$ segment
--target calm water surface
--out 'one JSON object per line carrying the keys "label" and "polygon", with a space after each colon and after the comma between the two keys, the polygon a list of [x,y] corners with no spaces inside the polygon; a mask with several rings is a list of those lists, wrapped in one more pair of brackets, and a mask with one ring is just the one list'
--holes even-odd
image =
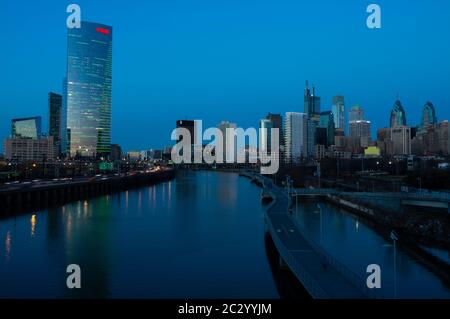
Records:
{"label": "calm water surface", "polygon": [[[0,297],[150,297],[160,298],[231,297],[277,298],[278,294],[265,252],[263,209],[260,202],[260,189],[236,174],[207,172],[185,172],[170,182],[69,204],[63,207],[45,211],[40,211],[0,221]],[[82,271],[82,290],[72,291],[66,288],[66,266],[72,263],[79,264]]]}
{"label": "calm water surface", "polygon": [[[62,298],[85,297],[141,298],[279,298],[279,274],[273,272],[273,259],[269,264],[264,228],[264,210],[260,202],[260,189],[235,173],[199,172],[179,172],[177,178],[169,182],[68,204],[62,207],[40,211],[0,220],[0,297],[43,297]],[[393,247],[391,242],[385,239],[356,217],[326,204],[301,203],[294,215],[298,226],[304,228],[311,239],[323,245],[327,251],[362,277],[366,277],[365,270],[368,264],[375,263],[381,265],[383,295],[391,298],[394,292]],[[400,249],[397,255],[397,297],[427,297],[450,298],[450,292],[436,276],[416,260]],[[66,288],[66,266],[71,263],[80,265],[82,272],[82,290],[70,290]]]}

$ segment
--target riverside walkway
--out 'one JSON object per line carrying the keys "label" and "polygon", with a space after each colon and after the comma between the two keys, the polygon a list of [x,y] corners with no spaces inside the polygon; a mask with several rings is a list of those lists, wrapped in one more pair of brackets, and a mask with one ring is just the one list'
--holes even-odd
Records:
{"label": "riverside walkway", "polygon": [[330,298],[347,299],[352,298],[361,299],[381,297],[374,290],[367,288],[366,279],[359,277],[328,254],[319,246],[307,238],[299,227],[295,223],[289,213],[291,206],[291,199],[284,189],[274,184],[269,178],[247,171],[239,174],[253,180],[263,187],[263,191],[271,195],[273,200],[268,207],[265,214],[266,226],[280,255],[281,261],[290,269],[313,298],[324,299]]}

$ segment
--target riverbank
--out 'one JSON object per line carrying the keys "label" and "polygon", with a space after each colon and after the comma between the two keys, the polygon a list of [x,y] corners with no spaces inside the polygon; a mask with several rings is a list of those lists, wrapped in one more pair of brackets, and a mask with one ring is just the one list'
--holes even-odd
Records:
{"label": "riverbank", "polygon": [[33,210],[59,206],[77,200],[90,198],[152,184],[172,179],[175,175],[175,170],[172,168],[160,168],[154,170],[131,172],[121,174],[107,175],[98,175],[90,177],[70,178],[47,180],[41,180],[34,183],[20,183],[7,185],[0,189],[0,218],[10,216],[14,214]]}
{"label": "riverbank", "polygon": [[[428,247],[437,248],[443,248],[441,247],[431,246],[432,243],[425,241],[425,242],[416,240],[409,231],[408,232],[401,228],[396,227],[395,230],[398,234],[400,238],[399,245],[410,255],[444,281],[446,285],[450,286],[450,264],[436,256],[432,254],[421,246],[421,244]],[[329,203],[370,221],[371,227],[384,238],[389,239],[391,230],[393,225],[377,217],[380,212],[375,209],[364,206],[338,197],[338,196],[329,195],[323,198]]]}
{"label": "riverbank", "polygon": [[[362,271],[370,263],[377,263],[384,269],[386,277],[384,295],[390,297],[395,280],[391,276],[394,271],[392,264],[392,240],[390,236],[391,228],[376,221],[376,213],[373,209],[359,205],[348,200],[342,200],[339,204],[328,201],[324,195],[309,197],[301,197],[298,207],[292,210],[291,219],[302,220],[299,224],[303,233],[307,233],[311,240],[317,243],[321,242],[321,247],[332,253],[336,259],[350,266],[354,272],[364,276]],[[410,241],[403,233],[399,233],[400,239],[397,243],[401,257],[397,258],[400,263],[406,263],[414,267],[419,277],[428,278],[438,287],[443,284],[444,290],[450,288],[449,266],[419,248],[416,243]],[[415,277],[411,275],[411,270],[403,274],[402,285],[402,296],[415,296],[415,293],[408,290]],[[325,205],[313,203],[320,199],[330,203]],[[242,176],[249,177],[251,181],[255,178],[243,171]],[[417,296],[426,295],[425,290]],[[430,289],[428,297],[433,295]],[[419,279],[417,283],[424,284]],[[340,206],[343,210],[335,209]]]}
{"label": "riverbank", "polygon": [[422,211],[410,209],[394,212],[380,207],[374,204],[360,200],[349,198],[343,195],[327,195],[325,199],[335,205],[345,208],[374,220],[376,222],[400,232],[418,243],[425,245],[438,247],[444,249],[450,250],[450,219],[450,215],[443,212],[436,212]]}

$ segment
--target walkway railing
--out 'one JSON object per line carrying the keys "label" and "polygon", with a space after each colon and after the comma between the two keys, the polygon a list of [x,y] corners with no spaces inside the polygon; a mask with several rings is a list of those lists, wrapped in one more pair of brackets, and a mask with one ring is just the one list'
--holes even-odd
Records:
{"label": "walkway railing", "polygon": [[309,236],[304,228],[294,218],[294,223],[302,234],[305,239],[312,248],[325,258],[326,262],[329,264],[343,276],[351,283],[366,295],[370,298],[382,298],[382,296],[373,289],[368,288],[365,280],[351,270],[345,265],[332,256],[323,248],[318,244]]}
{"label": "walkway railing", "polygon": [[[382,296],[378,292],[368,288],[364,279],[352,271],[345,265],[332,256],[324,249],[308,236],[304,228],[300,226],[296,220],[292,219],[305,240],[312,248],[318,254],[332,267],[339,273],[349,282],[355,287],[361,291],[361,293],[369,298],[381,298]],[[277,236],[272,236],[278,250],[285,260],[290,266],[292,271],[298,276],[311,294],[316,298],[327,298],[328,296],[326,292],[321,288],[317,282],[297,261]],[[292,201],[292,198],[279,189],[278,196],[275,193],[274,188],[279,186],[274,185],[270,179],[262,176],[257,176],[271,194],[275,201],[267,208],[268,213],[275,205],[281,195],[286,201],[285,212],[287,213]],[[269,230],[270,230],[272,234],[276,234],[275,230],[268,217]],[[325,195],[328,190],[330,189],[322,189]]]}
{"label": "walkway railing", "polygon": [[[274,243],[283,259],[290,267],[291,271],[295,274],[297,278],[301,279],[301,283],[305,286],[306,290],[310,293],[313,298],[320,298],[322,299],[329,298],[329,295],[322,289],[318,283],[297,261],[292,255],[279,238],[278,236],[271,236]],[[269,218],[266,218],[266,222],[268,226],[270,234],[276,234],[276,231],[273,226]]]}

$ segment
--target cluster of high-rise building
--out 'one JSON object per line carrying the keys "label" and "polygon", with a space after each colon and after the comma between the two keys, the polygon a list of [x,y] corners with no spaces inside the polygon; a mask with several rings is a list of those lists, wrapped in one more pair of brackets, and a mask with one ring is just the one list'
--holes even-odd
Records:
{"label": "cluster of high-rise building", "polygon": [[67,157],[72,158],[105,158],[111,156],[111,90],[112,68],[112,27],[96,23],[81,21],[81,28],[68,28],[67,39],[67,63],[66,74],[63,80],[62,94],[50,92],[48,96],[48,134],[43,134],[41,130],[41,117],[36,117],[13,119],[11,125],[11,136],[4,141],[6,159],[16,161],[41,161]]}
{"label": "cluster of high-rise building", "polygon": [[392,108],[390,119],[390,127],[378,129],[377,134],[377,145],[380,149],[382,155],[388,156],[393,155],[441,156],[448,156],[450,152],[449,127],[447,120],[438,123],[437,119],[435,109],[432,103],[428,102],[424,105],[422,113],[422,119],[420,124],[415,126],[407,126],[406,113],[400,101],[398,99]]}
{"label": "cluster of high-rise building", "polygon": [[[12,119],[11,124],[11,136],[4,141],[5,159],[15,161],[50,161],[60,158],[101,158],[120,159],[122,155],[119,145],[111,145],[111,98],[112,76],[112,27],[106,25],[82,21],[81,28],[68,29],[67,38],[67,60],[66,73],[63,80],[62,94],[52,92],[48,93],[48,133],[42,133],[42,120],[40,116]],[[448,121],[438,122],[434,106],[428,101],[423,108],[421,124],[414,126],[408,126],[404,107],[398,99],[394,104],[389,118],[389,127],[377,129],[377,140],[371,139],[371,122],[364,117],[364,109],[357,105],[350,107],[347,121],[344,95],[333,96],[331,110],[321,111],[321,98],[317,94],[314,85],[310,88],[306,80],[303,103],[303,112],[286,112],[283,119],[281,115],[270,113],[259,121],[259,127],[265,129],[259,145],[270,152],[273,142],[269,133],[272,128],[279,129],[280,156],[285,162],[294,164],[325,157],[350,157],[354,155],[379,154],[384,156],[407,155],[449,155],[450,151]],[[193,149],[193,154],[198,151],[202,151],[203,147],[196,134],[196,121],[188,120],[179,120],[176,127],[185,127],[192,133],[191,145],[200,145],[200,150]],[[225,133],[228,128],[237,128],[236,124],[223,120],[217,127]],[[227,140],[228,136],[224,134],[223,145],[225,151],[233,141]],[[140,158],[148,158],[154,155],[139,153]],[[234,156],[239,155],[238,151],[234,150]],[[252,147],[244,145],[247,151]],[[348,122],[348,135],[345,131]]]}
{"label": "cluster of high-rise building", "polygon": [[[340,95],[334,96],[332,101],[331,110],[321,111],[321,98],[317,96],[315,87],[310,88],[307,81],[304,92],[304,112],[286,112],[283,119],[281,114],[270,113],[259,121],[259,127],[262,132],[258,146],[270,152],[273,144],[271,140],[270,129],[279,128],[280,157],[288,164],[296,164],[326,157],[351,158],[355,156],[387,156],[385,157],[408,155],[450,155],[449,126],[448,120],[438,123],[433,103],[427,102],[423,109],[421,123],[415,127],[407,125],[405,110],[400,100],[395,101],[389,116],[389,127],[377,129],[377,138],[373,140],[371,134],[372,129],[371,122],[365,118],[364,109],[358,105],[352,106],[347,113],[344,96]],[[236,128],[236,124],[224,120],[218,126],[225,136],[225,128]],[[194,121],[177,121],[177,128],[181,122],[194,134]],[[224,146],[231,141],[223,140]],[[246,148],[251,148],[247,144]]]}

